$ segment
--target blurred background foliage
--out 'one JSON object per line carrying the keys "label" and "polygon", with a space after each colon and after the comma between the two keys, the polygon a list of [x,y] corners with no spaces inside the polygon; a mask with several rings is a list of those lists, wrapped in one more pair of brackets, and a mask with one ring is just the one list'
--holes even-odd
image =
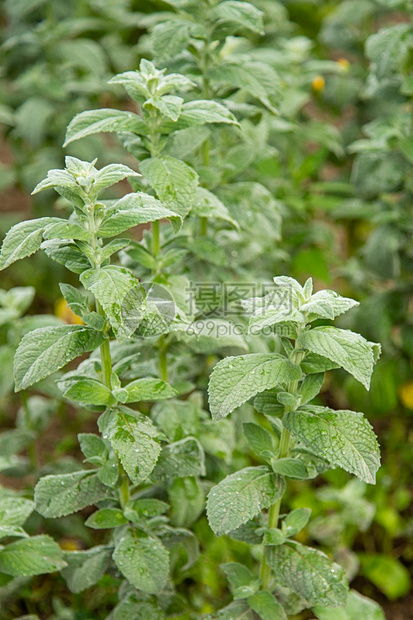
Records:
{"label": "blurred background foliage", "polygon": [[[242,39],[237,51],[270,64],[278,76],[282,95],[278,113],[245,120],[244,133],[251,142],[233,152],[228,177],[239,181],[258,180],[269,189],[283,221],[281,234],[268,235],[268,227],[255,222],[252,237],[235,246],[234,262],[251,278],[267,279],[274,274],[288,274],[302,281],[312,275],[318,288],[329,287],[362,302],[340,325],[360,331],[368,339],[382,342],[384,353],[373,376],[371,392],[366,392],[355,380],[336,373],[329,378],[323,393],[324,402],[363,411],[371,420],[382,445],[383,462],[376,487],[367,487],[338,470],[326,473],[316,485],[292,482],[287,500],[292,508],[311,506],[313,518],[303,537],[320,545],[346,566],[356,588],[381,603],[389,620],[407,619],[412,612],[413,538],[413,313],[413,138],[412,115],[413,75],[413,3],[409,0],[252,0],[265,14],[265,36]],[[130,103],[116,86],[106,83],[117,72],[136,69],[141,58],[155,58],[159,65],[174,70],[155,48],[150,33],[171,7],[159,0],[6,0],[1,4],[0,135],[0,231],[2,236],[13,222],[51,213],[50,192],[31,197],[30,192],[50,168],[63,167],[65,153],[89,160],[99,157],[99,165],[131,160],[116,140],[106,134],[89,137],[64,149],[62,145],[67,124],[78,111],[102,107],[126,108]],[[12,391],[11,360],[21,334],[35,326],[74,319],[61,302],[55,305],[62,270],[44,257],[38,256],[3,273],[2,289],[13,291],[0,294],[0,404],[2,483],[21,489],[30,484],[30,465],[76,460],[76,433],[92,425],[89,413],[72,413],[60,401],[53,382],[45,382],[20,403]],[[0,598],[5,601],[5,620],[32,613],[56,620],[106,617],[113,605],[117,580],[106,578],[91,592],[69,595],[60,576],[52,575],[19,582],[19,591],[0,583]],[[205,614],[226,601],[226,586],[217,565],[248,556],[242,543],[213,536],[204,518],[194,525],[202,544],[202,558],[187,585],[195,607]],[[65,549],[88,547],[91,535],[77,515],[49,525]],[[233,458],[243,465],[251,460],[244,443],[237,442]],[[237,106],[249,105],[248,91],[238,99]],[[28,528],[33,532],[40,526],[33,515]],[[206,249],[199,268],[210,259]],[[194,516],[198,499],[194,492]]]}

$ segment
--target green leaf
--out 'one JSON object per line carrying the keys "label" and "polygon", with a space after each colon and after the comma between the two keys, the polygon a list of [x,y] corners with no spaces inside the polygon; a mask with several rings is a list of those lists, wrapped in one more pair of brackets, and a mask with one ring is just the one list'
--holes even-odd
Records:
{"label": "green leaf", "polygon": [[298,343],[305,349],[322,356],[328,359],[342,367],[364,385],[369,390],[370,382],[374,364],[376,362],[380,352],[380,345],[369,342],[360,335],[348,330],[344,330],[329,326],[324,326],[315,328],[302,334],[299,339]]}
{"label": "green leaf", "polygon": [[98,171],[94,180],[92,187],[93,192],[96,196],[104,189],[117,183],[128,177],[140,177],[141,175],[127,166],[120,164],[109,164]]}
{"label": "green leaf", "polygon": [[298,395],[301,399],[301,404],[304,404],[314,399],[320,392],[325,379],[325,372],[310,374],[306,376],[299,389]]}
{"label": "green leaf", "polygon": [[[115,404],[116,400],[109,389],[99,381],[96,379],[85,377],[74,381],[70,380],[67,382],[62,381],[58,385],[63,391],[64,397],[74,401],[89,404],[110,406]],[[69,383],[69,387],[65,386]]]}
{"label": "green leaf", "polygon": [[0,524],[0,539],[5,538],[13,537],[24,538],[28,538],[29,536],[21,526],[4,525]]}
{"label": "green leaf", "polygon": [[192,127],[188,127],[174,132],[168,136],[164,152],[172,157],[179,159],[184,159],[189,155],[197,151],[210,135],[210,130],[206,127],[197,125]]}
{"label": "green leaf", "polygon": [[230,30],[231,34],[239,30],[249,30],[258,34],[264,34],[263,25],[263,13],[253,5],[247,2],[234,0],[229,0],[220,3],[212,10],[212,18],[218,20],[218,24],[222,21]]}
{"label": "green leaf", "polygon": [[85,525],[94,529],[109,529],[121,526],[128,522],[121,511],[117,509],[113,508],[103,508],[105,509],[98,510],[88,517],[85,523]]}
{"label": "green leaf", "polygon": [[158,195],[159,199],[172,208],[174,212],[179,214],[181,217],[185,217],[189,212],[193,203],[198,184],[198,175],[192,168],[180,160],[167,156],[160,156],[144,160],[139,166],[145,178]]}
{"label": "green leaf", "polygon": [[323,373],[328,370],[336,369],[341,366],[331,361],[325,357],[318,355],[314,353],[307,353],[304,359],[301,363],[301,367],[304,373],[309,374],[316,374]]}
{"label": "green leaf", "polygon": [[272,464],[272,468],[274,472],[292,479],[296,479],[300,480],[308,478],[308,472],[304,464],[300,461],[296,459],[292,458],[282,458],[275,460]]}
{"label": "green leaf", "polygon": [[368,579],[391,600],[395,600],[400,597],[406,596],[410,592],[411,586],[411,578],[408,570],[399,560],[389,555],[368,553],[358,554],[361,565],[361,574]]}
{"label": "green leaf", "polygon": [[206,616],[205,620],[255,620],[253,612],[248,606],[245,600],[239,600],[231,603],[226,607],[211,615]]}
{"label": "green leaf", "polygon": [[143,600],[143,597],[138,593],[131,592],[121,600],[119,604],[113,609],[113,620],[140,620],[165,620],[165,615],[163,611],[156,601],[149,599]]}
{"label": "green leaf", "polygon": [[190,23],[179,19],[169,19],[166,21],[156,25],[152,32],[152,48],[154,53],[155,59],[161,62],[176,57],[186,46],[190,39]]}
{"label": "green leaf", "polygon": [[114,236],[138,225],[163,219],[167,219],[171,221],[175,231],[179,230],[182,220],[178,214],[163,206],[161,202],[148,194],[139,192],[128,194],[114,204],[107,212],[99,228],[99,235],[104,238]]}
{"label": "green leaf", "polygon": [[224,106],[216,101],[208,100],[195,100],[183,104],[181,114],[178,123],[189,126],[196,125],[201,125],[209,123],[221,123],[238,124],[238,122],[234,115]]}
{"label": "green leaf", "polygon": [[239,230],[239,224],[233,219],[225,206],[215,194],[202,187],[198,187],[196,193],[194,204],[192,210],[193,214],[197,216],[225,220]]}
{"label": "green leaf", "polygon": [[146,293],[138,279],[134,277],[128,269],[122,267],[109,265],[98,269],[90,269],[81,274],[80,279],[85,288],[92,292],[104,310],[118,341],[121,342],[131,336],[136,330],[142,318],[146,302]]}
{"label": "green leaf", "polygon": [[309,301],[300,306],[300,311],[307,315],[309,322],[319,318],[329,319],[333,319],[338,316],[359,305],[359,303],[350,298],[343,297],[331,290],[322,290],[312,295]]}
{"label": "green leaf", "polygon": [[45,517],[51,518],[55,518],[74,513],[88,506],[96,503],[110,495],[110,490],[101,483],[94,471],[78,471],[73,473],[60,475],[48,475],[41,478],[35,487],[34,498],[36,511]]}
{"label": "green leaf", "polygon": [[79,442],[81,451],[88,460],[93,463],[97,458],[96,464],[100,464],[107,451],[105,443],[101,437],[95,434],[89,433],[79,433],[78,438]]}
{"label": "green leaf", "polygon": [[252,423],[242,423],[242,430],[245,438],[248,444],[255,453],[259,456],[261,456],[263,452],[267,452],[271,454],[274,452],[274,447],[272,438],[269,432],[259,425]]}
{"label": "green leaf", "polygon": [[169,554],[166,548],[162,545],[158,539],[150,537],[139,537],[133,532],[128,530],[117,545],[113,554],[113,558],[120,571],[133,586],[145,593],[154,594],[161,592],[165,585],[168,577],[169,569]]}
{"label": "green leaf", "polygon": [[311,515],[311,509],[307,508],[299,508],[289,513],[283,521],[282,527],[285,532],[287,536],[293,536],[300,532],[308,523]]}
{"label": "green leaf", "polygon": [[207,509],[208,520],[213,531],[218,535],[224,534],[236,529],[258,514],[263,509],[269,507],[282,497],[285,487],[285,483],[283,479],[275,474],[266,466],[246,468],[227,477],[212,489],[208,496]]}
{"label": "green leaf", "polygon": [[171,522],[174,526],[181,527],[188,527],[197,520],[202,513],[205,507],[205,492],[199,480],[193,477],[176,478],[168,489],[168,493],[171,506]]}
{"label": "green leaf", "polygon": [[295,542],[267,548],[267,560],[276,576],[277,583],[291,589],[312,605],[340,606],[346,602],[348,587],[344,569],[340,566],[334,563],[322,552]]}
{"label": "green leaf", "polygon": [[116,409],[111,409],[105,412],[98,420],[99,428],[104,437],[109,439],[126,472],[133,483],[137,484],[147,479],[154,468],[159,456],[161,448],[157,440],[157,430],[149,419],[140,413],[121,406]]}
{"label": "green leaf", "polygon": [[286,536],[280,529],[274,528],[270,528],[265,531],[264,535],[263,544],[270,546],[276,546],[281,545],[286,541]]}
{"label": "green leaf", "polygon": [[276,71],[269,64],[265,64],[261,62],[252,61],[244,62],[238,64],[234,62],[225,62],[214,67],[208,74],[211,81],[222,83],[245,91],[258,100],[275,114],[277,111],[277,105],[280,101],[282,91],[280,78]]}
{"label": "green leaf", "polygon": [[0,526],[19,526],[23,525],[34,509],[34,503],[30,500],[17,497],[4,497],[0,499]]}
{"label": "green leaf", "polygon": [[101,333],[84,326],[64,325],[65,326],[39,328],[25,335],[18,346],[14,360],[14,375],[17,391],[24,389],[55,372],[77,357],[88,351],[94,350],[102,343],[104,338]]}
{"label": "green leaf", "polygon": [[47,225],[44,231],[44,239],[58,239],[63,240],[67,239],[87,241],[91,241],[91,234],[89,231],[78,224],[69,221],[64,220]]}
{"label": "green leaf", "polygon": [[67,566],[60,571],[65,580],[70,591],[74,593],[79,593],[91,587],[97,583],[105,573],[110,563],[111,548],[103,546],[97,546],[90,549],[80,551],[66,552],[64,556]]}
{"label": "green leaf", "polygon": [[366,42],[366,55],[372,61],[374,73],[377,73],[378,78],[393,77],[399,66],[403,63],[405,58],[409,51],[411,43],[411,31],[410,24],[403,23],[383,28],[369,37]]}
{"label": "green leaf", "polygon": [[40,535],[25,539],[19,540],[8,545],[4,548],[0,550],[0,572],[17,577],[30,576],[54,572],[63,568],[66,564],[63,558],[63,553],[59,546],[48,535]]}
{"label": "green leaf", "polygon": [[47,240],[49,241],[44,241],[41,247],[44,252],[53,260],[61,264],[65,265],[66,268],[75,273],[80,274],[91,266],[89,261],[85,255],[73,244],[66,245],[68,241],[54,240]]}
{"label": "green leaf", "polygon": [[175,442],[186,437],[191,435],[198,436],[200,424],[199,421],[199,409],[197,405],[190,401],[183,401],[174,399],[167,402],[163,402],[155,405],[151,412],[151,416],[158,428],[160,428],[171,442]]}
{"label": "green leaf", "polygon": [[379,447],[373,429],[362,413],[345,410],[336,411],[328,408],[308,405],[296,411],[288,412],[283,419],[284,426],[308,448],[335,466],[339,466],[357,476],[362,480],[371,484],[375,484],[375,477],[380,465],[380,456]]}
{"label": "green leaf", "polygon": [[287,616],[283,608],[270,592],[264,590],[254,594],[253,596],[249,597],[247,601],[252,610],[257,613],[262,620],[287,620]]}
{"label": "green leaf", "polygon": [[163,447],[162,451],[157,464],[153,472],[153,478],[156,480],[164,480],[187,477],[205,475],[204,451],[199,441],[191,436]]}
{"label": "green leaf", "polygon": [[66,146],[72,142],[90,135],[102,132],[133,132],[139,134],[146,134],[148,129],[143,119],[132,112],[103,108],[101,109],[82,112],[74,117],[68,126],[64,146]]}
{"label": "green leaf", "polygon": [[348,595],[347,602],[344,607],[330,609],[328,608],[316,607],[312,610],[316,617],[320,620],[385,620],[385,616],[383,611],[378,603],[363,596],[358,592],[352,589]]}
{"label": "green leaf", "polygon": [[179,97],[172,95],[165,95],[161,97],[154,96],[148,99],[142,106],[146,108],[151,109],[151,107],[155,108],[160,111],[162,115],[174,121],[178,120],[181,110],[183,99]]}
{"label": "green leaf", "polygon": [[147,377],[149,378],[143,378],[133,381],[123,388],[126,393],[126,400],[121,402],[131,403],[145,401],[157,401],[171,398],[177,394],[176,390],[166,382],[155,378]]}
{"label": "green leaf", "polygon": [[300,378],[301,374],[300,369],[283,356],[276,354],[252,354],[247,356],[227,357],[215,366],[210,378],[209,389],[209,400],[212,417],[215,421],[226,416],[258,393],[271,388]]}
{"label": "green leaf", "polygon": [[244,565],[233,562],[220,565],[226,575],[234,600],[247,598],[259,590],[260,583]]}
{"label": "green leaf", "polygon": [[0,254],[0,270],[2,270],[18,260],[22,259],[31,255],[40,249],[44,231],[46,226],[54,222],[56,218],[47,217],[30,220],[18,223],[9,230],[4,239]]}

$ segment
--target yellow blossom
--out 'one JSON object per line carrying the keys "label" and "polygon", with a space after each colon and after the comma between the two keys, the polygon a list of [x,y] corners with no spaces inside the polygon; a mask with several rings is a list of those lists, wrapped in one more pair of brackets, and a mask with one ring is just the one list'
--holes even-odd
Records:
{"label": "yellow blossom", "polygon": [[322,75],[318,75],[313,78],[312,85],[314,91],[316,92],[320,92],[324,90],[325,84],[325,80]]}
{"label": "yellow blossom", "polygon": [[73,312],[67,304],[66,300],[62,297],[56,302],[55,309],[55,315],[61,319],[65,322],[69,324],[78,324],[82,325],[83,323],[82,319]]}

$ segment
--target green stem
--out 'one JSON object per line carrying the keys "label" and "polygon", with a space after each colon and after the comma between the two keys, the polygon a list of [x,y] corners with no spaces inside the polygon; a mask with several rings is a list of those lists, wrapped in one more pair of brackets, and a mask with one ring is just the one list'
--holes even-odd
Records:
{"label": "green stem", "polygon": [[[152,222],[152,254],[155,259],[156,259],[159,254],[160,250],[160,225],[159,220],[155,220],[157,221]],[[155,266],[154,271],[156,274],[157,268]]]}
{"label": "green stem", "polygon": [[167,352],[167,349],[164,335],[161,335],[159,342],[159,362],[160,376],[163,381],[167,382],[168,380]]}
{"label": "green stem", "polygon": [[[264,544],[262,559],[261,557],[260,576],[262,583],[262,589],[268,590],[271,583],[271,569],[266,561],[265,552],[265,546]],[[289,456],[290,450],[290,433],[287,429],[283,428],[281,435],[279,449],[279,454],[278,458],[285,458]],[[280,498],[277,502],[270,507],[268,515],[268,528],[270,529],[277,528],[282,498]]]}
{"label": "green stem", "polygon": [[100,347],[102,371],[104,382],[107,387],[111,388],[111,379],[112,369],[109,339],[107,337]]}
{"label": "green stem", "polygon": [[122,481],[121,485],[119,489],[119,495],[121,507],[124,508],[129,500],[130,495],[129,492],[129,483],[128,478],[121,464],[119,462],[119,468],[122,474]]}
{"label": "green stem", "polygon": [[[204,56],[202,64],[203,77],[202,84],[203,84],[202,93],[204,99],[210,99],[211,94],[210,90],[209,81],[206,75],[209,66],[208,59],[209,47],[209,43],[205,44]],[[205,168],[209,168],[210,164],[210,138],[208,137],[202,145],[202,163]],[[200,219],[200,227],[199,231],[201,236],[206,236],[208,231],[208,218],[201,216]]]}

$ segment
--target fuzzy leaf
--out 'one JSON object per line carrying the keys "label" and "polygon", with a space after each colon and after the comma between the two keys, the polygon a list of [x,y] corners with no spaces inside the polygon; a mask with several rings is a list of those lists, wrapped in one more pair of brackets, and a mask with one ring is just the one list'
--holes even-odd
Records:
{"label": "fuzzy leaf", "polygon": [[65,146],[74,141],[96,133],[105,132],[133,132],[139,134],[147,134],[147,127],[142,118],[131,112],[103,108],[101,109],[82,112],[74,117],[68,126],[66,134]]}
{"label": "fuzzy leaf", "polygon": [[245,438],[248,444],[255,453],[259,456],[265,451],[271,453],[275,452],[271,434],[261,426],[253,423],[243,423],[242,430]]}
{"label": "fuzzy leaf", "polygon": [[347,598],[347,602],[344,607],[331,609],[327,608],[317,607],[313,609],[315,616],[320,620],[385,620],[385,615],[379,604],[372,600],[363,596],[358,592],[354,590],[351,590]]}
{"label": "fuzzy leaf", "polygon": [[179,19],[169,19],[166,21],[156,25],[152,32],[152,47],[156,60],[161,61],[176,57],[186,46],[190,38],[190,23]]}
{"label": "fuzzy leaf", "polygon": [[165,95],[162,97],[151,97],[144,103],[144,107],[150,109],[151,106],[155,108],[160,111],[162,115],[174,121],[178,120],[181,110],[183,99],[179,97],[172,95]]}
{"label": "fuzzy leaf", "polygon": [[56,475],[48,475],[41,478],[35,487],[34,498],[36,511],[45,517],[51,518],[55,518],[67,515],[81,510],[87,506],[94,504],[110,495],[110,490],[100,482],[95,472],[90,471],[78,471],[70,474]]}
{"label": "fuzzy leaf", "polygon": [[85,288],[92,292],[104,310],[119,343],[128,338],[136,331],[142,318],[146,302],[146,296],[144,288],[128,269],[122,267],[110,265],[99,269],[90,269],[81,274],[80,279]]}
{"label": "fuzzy leaf", "polygon": [[102,508],[104,509],[98,510],[88,517],[88,518],[84,524],[93,529],[110,529],[121,526],[127,523],[127,519],[123,515],[122,511],[114,508]]}
{"label": "fuzzy leaf", "polygon": [[114,204],[107,212],[99,228],[99,235],[104,238],[118,235],[131,228],[138,225],[163,219],[170,220],[174,228],[175,232],[179,229],[182,222],[181,218],[178,214],[163,206],[161,202],[148,194],[139,192],[128,194]]}
{"label": "fuzzy leaf", "polygon": [[256,592],[259,588],[260,584],[258,580],[254,578],[251,572],[244,566],[235,562],[231,562],[222,565],[221,567],[225,574],[229,583],[231,592],[233,596],[234,600],[246,598]]}
{"label": "fuzzy leaf", "polygon": [[40,535],[15,541],[0,550],[0,572],[9,575],[17,577],[30,576],[54,572],[63,568],[66,564],[63,558],[63,553],[58,544],[54,542],[52,538],[46,535]]}
{"label": "fuzzy leaf", "polygon": [[125,402],[130,403],[144,401],[156,401],[171,398],[177,394],[176,390],[171,386],[165,382],[155,378],[142,378],[133,381],[123,388],[127,394]]}
{"label": "fuzzy leaf", "polygon": [[1,250],[0,257],[0,270],[4,269],[16,261],[29,256],[39,250],[42,242],[44,230],[46,226],[54,222],[57,218],[46,217],[30,220],[18,223],[9,230],[4,239]]}
{"label": "fuzzy leaf", "polygon": [[308,472],[304,464],[299,460],[292,458],[281,458],[272,463],[272,468],[274,472],[289,478],[294,479],[302,480],[308,478]]}
{"label": "fuzzy leaf", "polygon": [[149,419],[140,413],[124,407],[107,410],[99,419],[99,428],[105,438],[108,438],[133,484],[137,484],[148,478],[154,468],[159,456],[161,448],[157,440],[157,430]]}
{"label": "fuzzy leaf", "polygon": [[144,176],[155,191],[160,199],[173,209],[173,211],[184,217],[189,213],[194,199],[198,184],[198,175],[192,168],[180,160],[167,156],[160,156],[144,160],[139,166]]}
{"label": "fuzzy leaf", "polygon": [[65,382],[60,382],[59,387],[64,390],[63,394],[65,398],[78,402],[95,405],[101,405],[110,406],[115,404],[116,400],[112,395],[110,389],[94,378],[85,377],[71,382],[69,381],[70,385],[65,390]]}
{"label": "fuzzy leaf", "polygon": [[274,473],[266,466],[246,468],[227,477],[212,489],[208,496],[207,509],[208,520],[212,529],[218,536],[236,529],[258,514],[263,509],[269,507],[282,497],[285,487],[285,483],[283,479]]}
{"label": "fuzzy leaf", "polygon": [[188,126],[197,125],[201,125],[209,123],[221,123],[238,124],[237,120],[233,114],[226,107],[219,103],[211,100],[195,100],[183,104],[181,114],[179,119],[179,123]]}
{"label": "fuzzy leaf", "polygon": [[213,10],[213,19],[217,20],[224,23],[230,27],[232,33],[238,30],[249,30],[258,34],[263,34],[263,15],[261,11],[251,4],[247,2],[236,0],[230,0],[219,3]]}
{"label": "fuzzy leaf", "polygon": [[300,311],[306,314],[310,321],[320,318],[331,319],[331,320],[338,316],[359,305],[359,303],[350,298],[343,297],[331,290],[322,290],[312,295],[309,301],[300,306]]}
{"label": "fuzzy leaf", "polygon": [[258,393],[284,383],[299,379],[301,375],[300,369],[283,356],[275,354],[252,354],[247,356],[227,357],[216,365],[211,376],[209,386],[209,400],[212,417],[215,421],[226,416]]}
{"label": "fuzzy leaf", "polygon": [[192,212],[199,217],[205,217],[224,220],[230,223],[239,230],[239,225],[231,216],[224,204],[220,201],[216,195],[202,187],[198,187],[197,189]]}
{"label": "fuzzy leaf", "polygon": [[308,350],[324,357],[339,365],[352,375],[368,389],[369,387],[374,364],[377,360],[380,350],[380,345],[367,341],[360,335],[351,331],[340,329],[330,326],[324,326],[315,328],[302,334],[299,339],[299,345]]}
{"label": "fuzzy leaf", "polygon": [[34,505],[32,501],[27,499],[16,497],[4,497],[0,499],[0,526],[19,526],[23,525],[34,509]]}
{"label": "fuzzy leaf", "polygon": [[287,620],[287,616],[283,608],[270,592],[266,591],[260,591],[249,597],[247,601],[252,610],[257,613],[261,620]]}
{"label": "fuzzy leaf", "polygon": [[192,437],[188,437],[177,442],[169,444],[163,448],[153,474],[154,479],[159,480],[165,480],[186,477],[200,476],[205,475],[204,451],[198,440]]}
{"label": "fuzzy leaf", "polygon": [[129,530],[117,545],[113,554],[113,558],[120,571],[132,585],[143,592],[151,594],[160,592],[165,585],[168,577],[169,569],[169,554],[167,550],[158,539],[149,537],[137,537],[133,532]]}
{"label": "fuzzy leaf", "polygon": [[333,465],[338,466],[356,475],[362,480],[371,484],[375,484],[375,477],[380,465],[380,453],[376,437],[371,426],[361,413],[345,410],[336,411],[328,408],[308,405],[296,411],[292,411],[286,414],[283,420],[284,426],[307,447]]}
{"label": "fuzzy leaf", "polygon": [[324,605],[333,607],[343,605],[346,601],[348,590],[348,585],[344,569],[330,560],[323,552],[297,543],[289,543],[281,546],[275,546],[267,548],[267,559],[276,577],[277,583],[291,589],[307,601],[309,605]]}
{"label": "fuzzy leaf", "polygon": [[248,93],[259,100],[275,114],[277,111],[277,105],[280,101],[281,97],[281,81],[279,76],[275,70],[270,65],[259,62],[244,62],[238,64],[231,62],[226,62],[214,67],[209,75],[211,80],[235,87]]}
{"label": "fuzzy leaf", "polygon": [[64,325],[65,326],[39,328],[25,335],[22,339],[17,349],[14,361],[14,374],[16,385],[16,391],[24,389],[48,376],[64,366],[69,362],[85,352],[93,350],[99,346],[103,340],[102,334],[84,326]]}
{"label": "fuzzy leaf", "polygon": [[141,175],[127,166],[120,164],[110,164],[99,170],[93,184],[93,190],[96,195],[100,193],[102,190],[115,184],[128,177],[140,177]]}
{"label": "fuzzy leaf", "polygon": [[109,565],[110,561],[111,549],[104,546],[97,546],[87,550],[68,552],[63,555],[67,565],[61,572],[71,592],[78,593],[96,584],[104,574]]}

